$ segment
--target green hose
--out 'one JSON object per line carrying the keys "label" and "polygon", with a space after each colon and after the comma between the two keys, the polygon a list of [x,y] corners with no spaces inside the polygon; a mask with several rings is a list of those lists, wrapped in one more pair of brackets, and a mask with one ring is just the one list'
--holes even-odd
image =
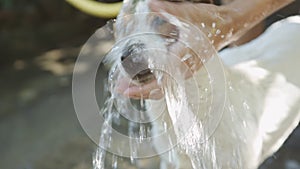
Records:
{"label": "green hose", "polygon": [[104,18],[115,18],[118,14],[121,8],[123,3],[122,2],[112,3],[104,3],[91,0],[65,0],[69,3],[75,7],[83,12],[84,12],[93,16]]}

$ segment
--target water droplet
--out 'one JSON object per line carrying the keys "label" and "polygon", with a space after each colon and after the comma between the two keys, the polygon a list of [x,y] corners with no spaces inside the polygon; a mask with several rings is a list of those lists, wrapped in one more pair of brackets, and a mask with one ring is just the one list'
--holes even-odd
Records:
{"label": "water droplet", "polygon": [[246,101],[243,101],[243,107],[247,110],[251,109],[250,108]]}
{"label": "water droplet", "polygon": [[163,121],[164,131],[167,132],[168,128],[167,124],[168,123],[164,122]]}
{"label": "water droplet", "polygon": [[235,106],[231,105],[228,107],[230,112],[233,113],[234,111],[234,107]]}
{"label": "water droplet", "polygon": [[184,55],[185,56],[181,58],[181,61],[184,62],[193,57],[192,56],[192,55],[188,53]]}
{"label": "water droplet", "polygon": [[147,136],[146,132],[146,128],[144,124],[140,124],[139,137],[140,140],[138,141],[142,142]]}
{"label": "water droplet", "polygon": [[216,23],[214,21],[212,24],[212,28],[215,28],[216,27]]}
{"label": "water droplet", "polygon": [[226,36],[229,38],[232,37],[234,29],[232,27]]}
{"label": "water droplet", "polygon": [[246,129],[247,125],[247,124],[245,120],[243,120],[243,127],[245,127]]}
{"label": "water droplet", "polygon": [[165,38],[165,41],[168,43],[172,43],[176,42],[176,40],[172,38]]}
{"label": "water droplet", "polygon": [[117,169],[118,165],[118,157],[116,155],[112,155],[112,169]]}
{"label": "water droplet", "polygon": [[249,26],[249,23],[246,23],[242,26],[247,27]]}
{"label": "water droplet", "polygon": [[135,160],[133,156],[130,156],[130,160],[131,164],[135,164]]}
{"label": "water droplet", "polygon": [[227,83],[228,87],[231,92],[234,91],[234,88],[231,81],[228,81]]}

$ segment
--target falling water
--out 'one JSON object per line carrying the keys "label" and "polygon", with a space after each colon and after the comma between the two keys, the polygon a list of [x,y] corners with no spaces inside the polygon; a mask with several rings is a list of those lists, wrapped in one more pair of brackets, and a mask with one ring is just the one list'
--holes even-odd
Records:
{"label": "falling water", "polygon": [[[208,39],[213,36],[225,36],[214,22],[211,26],[217,30],[206,34],[200,33],[192,26],[182,22],[170,16],[166,16],[172,24],[177,26],[181,33],[181,42],[183,46],[191,51],[182,58],[172,57],[167,46],[178,41],[178,34],[173,32],[164,39],[156,33],[157,29],[148,26],[154,22],[159,23],[156,15],[144,14],[125,16],[126,23],[119,17],[116,28],[117,43],[106,57],[113,60],[107,83],[110,96],[106,99],[105,104],[100,113],[104,118],[99,141],[99,147],[94,156],[94,169],[139,168],[190,168],[197,169],[242,168],[239,144],[236,149],[226,150],[228,158],[216,153],[219,147],[224,141],[213,134],[219,125],[223,125],[231,132],[218,131],[228,135],[236,132],[228,129],[229,124],[218,124],[222,113],[218,107],[222,107],[223,98],[218,95],[226,89],[214,86],[214,84],[222,83],[220,76],[212,77],[214,70],[209,70],[204,66],[189,79],[184,79],[187,71],[195,72],[181,63],[195,64],[195,53],[203,63],[207,61],[209,57],[217,58],[215,50],[211,47],[211,43]],[[146,49],[139,51],[147,62],[158,82],[164,94],[162,99],[158,100],[141,99],[137,100],[130,99],[115,91],[119,82],[125,78],[130,79],[119,62],[120,56],[126,46],[133,42],[146,42]],[[231,113],[228,117],[232,123],[241,120],[235,117],[235,108],[230,102],[226,102],[225,110]],[[127,140],[117,140],[114,130],[126,136]],[[228,83],[226,87],[231,92],[236,92],[235,89],[240,87]],[[240,105],[249,112],[249,106],[245,99]],[[245,120],[237,123],[237,125],[247,127]],[[194,49],[196,44],[201,44],[200,51]],[[219,69],[218,65],[213,65],[210,60],[211,67]],[[243,139],[243,136],[233,135],[238,139]],[[192,32],[195,38],[189,38]],[[220,103],[216,107],[213,102]],[[231,145],[235,143],[224,143]],[[206,26],[203,22],[202,27]],[[127,38],[128,33],[131,37]]]}
{"label": "falling water", "polygon": [[[219,168],[216,161],[216,156],[214,148],[214,139],[210,140],[208,144],[204,143],[209,139],[209,134],[202,121],[209,118],[209,114],[204,111],[208,110],[211,101],[211,91],[209,83],[213,81],[206,76],[201,77],[203,82],[200,86],[192,80],[186,82],[182,73],[177,67],[178,63],[172,64],[163,64],[166,66],[159,68],[167,72],[173,72],[172,76],[159,71],[155,71],[157,79],[162,79],[161,82],[164,93],[164,98],[161,102],[166,106],[166,110],[156,117],[152,117],[156,110],[147,109],[149,105],[158,106],[156,101],[140,99],[136,100],[129,99],[119,94],[114,92],[118,80],[122,79],[122,73],[117,69],[112,69],[109,76],[109,90],[112,94],[106,100],[105,105],[100,113],[105,119],[101,131],[99,147],[94,157],[94,169],[121,168],[140,168],[144,165],[148,168],[158,168],[163,163],[172,168],[182,167],[193,168]],[[121,130],[111,126],[115,126],[114,119],[119,119],[122,118],[121,123],[127,123],[127,131],[122,132],[131,138],[136,138],[136,140],[129,140],[129,157],[123,157],[118,154],[113,154],[106,150],[112,146],[112,129]],[[157,164],[150,163],[142,164],[138,158],[139,151],[153,151],[156,157],[146,159]],[[196,115],[199,104],[201,104],[203,111],[202,116]],[[161,138],[163,142],[151,138],[161,134],[167,134]],[[145,147],[138,146],[145,140],[151,143]],[[178,158],[185,159],[189,159],[184,163],[178,163]],[[188,60],[192,55],[188,55],[181,60],[181,62]],[[161,150],[159,148],[162,143],[168,145]],[[146,119],[150,119],[154,120],[147,123],[142,122]],[[196,101],[188,97],[195,97],[200,99]],[[142,123],[137,122],[137,119],[141,119]],[[122,52],[115,49],[115,53]],[[195,92],[194,89],[200,90]],[[193,93],[197,93],[196,97]],[[185,87],[189,85],[190,88]]]}

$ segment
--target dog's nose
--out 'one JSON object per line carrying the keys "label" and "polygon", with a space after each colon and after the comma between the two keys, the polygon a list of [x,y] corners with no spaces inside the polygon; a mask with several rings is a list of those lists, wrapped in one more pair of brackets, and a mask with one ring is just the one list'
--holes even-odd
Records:
{"label": "dog's nose", "polygon": [[145,55],[145,44],[141,43],[136,43],[128,45],[123,51],[121,57],[122,65],[125,70],[130,76],[134,80],[138,81],[140,83],[146,83],[154,79],[154,76],[149,68],[147,59]]}
{"label": "dog's nose", "polygon": [[132,57],[136,58],[134,57],[139,57],[136,55],[142,55],[143,52],[145,48],[145,44],[141,43],[133,43],[135,44],[131,44],[126,47],[125,48],[123,51],[121,58],[121,61],[123,61],[128,58]]}

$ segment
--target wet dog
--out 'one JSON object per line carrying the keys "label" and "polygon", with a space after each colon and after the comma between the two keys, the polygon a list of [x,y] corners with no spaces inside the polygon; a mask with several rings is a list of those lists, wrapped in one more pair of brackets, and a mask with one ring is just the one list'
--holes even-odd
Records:
{"label": "wet dog", "polygon": [[[159,78],[159,74],[153,67],[161,62],[172,68],[168,71],[177,81],[169,80],[164,74],[160,77],[167,79],[163,87],[164,97],[157,100],[146,100],[147,114],[152,120],[152,142],[157,152],[161,157],[161,168],[234,168],[238,169],[243,168],[248,169],[257,168],[261,162],[278,150],[283,143],[299,122],[300,116],[300,78],[298,74],[300,59],[300,50],[297,46],[300,42],[300,17],[295,17],[276,23],[258,38],[249,43],[239,47],[222,51],[220,57],[223,68],[218,67],[218,57],[213,51],[209,53],[211,57],[200,70],[194,72],[193,78],[180,77],[176,72],[172,75],[176,62],[168,61],[168,48],[179,39],[180,29],[174,33],[171,41],[159,35],[160,26],[166,26],[165,21],[156,16],[145,12],[150,12],[145,1],[126,1],[117,20],[115,28],[116,38],[119,42],[118,47],[121,52],[109,54],[105,62],[110,62],[114,67],[119,66],[121,71],[125,74],[135,83],[142,84]],[[152,57],[161,53],[161,57]],[[166,131],[167,135],[159,136]],[[158,112],[163,115],[157,117]],[[149,49],[157,49],[153,51]]]}

